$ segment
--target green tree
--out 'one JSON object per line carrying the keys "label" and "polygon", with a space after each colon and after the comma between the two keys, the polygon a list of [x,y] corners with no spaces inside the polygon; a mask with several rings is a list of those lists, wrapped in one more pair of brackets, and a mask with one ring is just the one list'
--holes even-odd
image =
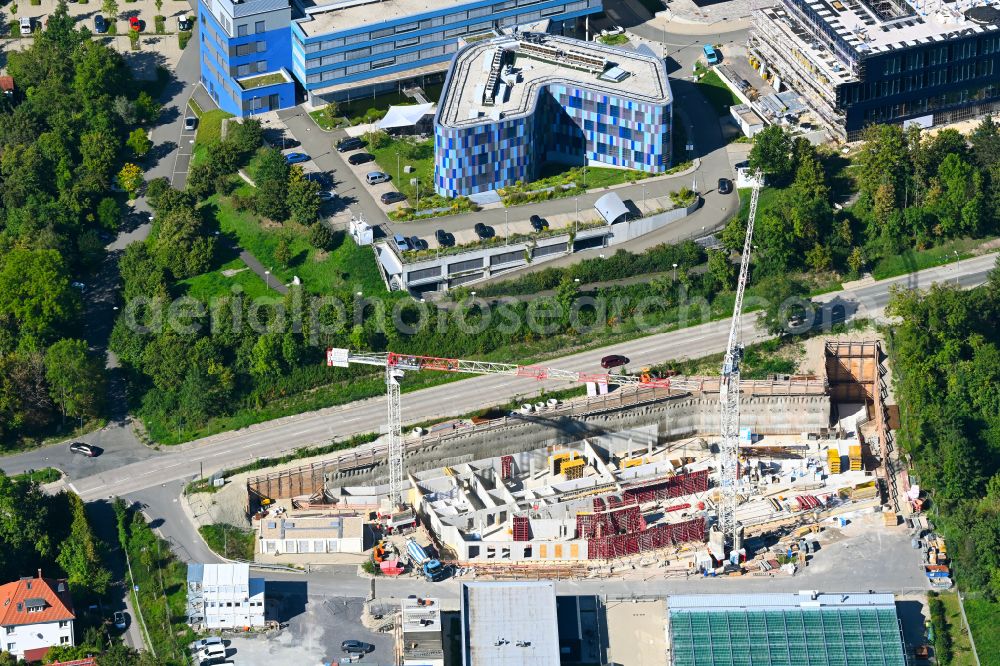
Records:
{"label": "green tree", "polygon": [[288,165],[280,151],[274,148],[267,148],[261,151],[257,163],[256,179],[259,186],[261,181],[279,181],[283,186],[288,178],[290,169]]}
{"label": "green tree", "polygon": [[780,125],[770,125],[754,136],[754,143],[749,155],[749,165],[752,172],[759,169],[773,181],[778,183],[782,182],[787,178],[790,164],[789,157],[791,149],[791,140]]}
{"label": "green tree", "polygon": [[152,147],[152,142],[148,137],[146,131],[142,128],[135,128],[129,135],[126,144],[133,152],[136,157],[142,157],[146,155]]}
{"label": "green tree", "polygon": [[60,543],[57,561],[66,574],[71,589],[75,592],[81,591],[98,596],[104,595],[111,580],[111,573],[101,565],[101,544],[94,534],[88,521],[83,503],[75,493],[68,493],[63,496],[69,505],[70,514],[72,518],[69,537]]}
{"label": "green tree", "polygon": [[79,311],[79,299],[72,287],[62,258],[57,251],[15,249],[0,258],[0,319],[6,316],[11,318],[22,336],[30,336],[42,343],[55,338],[74,320]]}
{"label": "green tree", "polygon": [[97,189],[107,190],[110,185],[112,169],[117,158],[118,146],[116,139],[101,132],[84,133],[80,138],[80,150],[82,158],[82,162],[79,168],[82,178],[91,180]]}
{"label": "green tree", "polygon": [[316,222],[310,226],[309,237],[309,241],[312,246],[318,249],[327,250],[332,246],[333,240],[333,235],[329,228],[321,222]]}
{"label": "green tree", "polygon": [[277,334],[270,333],[259,336],[252,349],[249,369],[252,376],[258,380],[261,380],[274,377],[280,374],[281,368],[280,360],[281,350],[281,337]]}
{"label": "green tree", "polygon": [[321,202],[319,198],[319,183],[304,178],[301,168],[296,167],[291,170],[288,183],[287,206],[292,220],[305,226],[309,226],[318,220]]}
{"label": "green tree", "polygon": [[102,13],[112,22],[116,21],[119,13],[119,8],[117,2],[114,0],[103,0],[102,5]]}
{"label": "green tree", "polygon": [[160,114],[163,106],[158,102],[146,91],[141,91],[135,101],[135,110],[138,121],[142,123],[152,123],[156,121]]}
{"label": "green tree", "polygon": [[283,266],[287,266],[291,258],[291,251],[289,239],[283,234],[278,240],[277,244],[274,251],[274,259]]}
{"label": "green tree", "polygon": [[138,241],[128,245],[119,261],[119,269],[124,285],[124,296],[127,301],[131,301],[140,296],[151,297],[167,295],[167,282],[163,266],[157,261],[149,244]]}
{"label": "green tree", "polygon": [[894,208],[901,208],[904,195],[911,172],[909,145],[899,125],[873,125],[868,126],[863,133],[864,144],[856,159],[859,169],[857,180],[862,201],[870,205],[874,200],[875,191],[881,186],[890,186],[894,195]]}
{"label": "green tree", "polygon": [[107,230],[116,231],[120,225],[122,214],[121,208],[117,200],[111,197],[106,197],[100,200],[97,210],[97,218],[100,226]]}
{"label": "green tree", "polygon": [[761,281],[756,290],[757,296],[763,300],[763,308],[757,323],[758,327],[772,335],[784,335],[788,333],[788,326],[791,319],[794,315],[800,313],[809,305],[806,299],[808,291],[804,284],[800,281],[789,278],[786,274],[776,274]]}
{"label": "green tree", "polygon": [[241,160],[247,158],[259,149],[263,143],[263,132],[261,122],[255,119],[245,119],[240,122],[229,124],[227,136],[225,142],[231,144],[236,150]]}
{"label": "green tree", "polygon": [[0,513],[4,518],[0,523],[0,550],[4,555],[0,560],[0,576],[4,580],[15,580],[22,575],[33,573],[39,561],[49,561],[54,554],[54,538],[57,534],[46,496],[41,492],[37,484],[23,480],[12,479],[0,471]]}
{"label": "green tree", "polygon": [[288,187],[286,182],[275,180],[265,180],[258,183],[254,199],[255,210],[262,216],[278,222],[288,219],[287,196]]}
{"label": "green tree", "polygon": [[97,415],[103,394],[103,374],[99,363],[89,354],[86,343],[82,340],[70,339],[62,339],[50,346],[45,355],[46,375],[53,401],[60,407],[64,416],[77,417],[89,417]]}
{"label": "green tree", "polygon": [[854,247],[851,252],[848,258],[848,264],[851,270],[855,273],[860,273],[866,262],[864,254],[860,247]]}
{"label": "green tree", "polygon": [[709,279],[714,287],[713,290],[724,291],[734,288],[735,284],[736,268],[730,260],[728,251],[709,251],[708,256],[707,279]]}
{"label": "green tree", "polygon": [[189,208],[178,208],[157,219],[157,232],[153,246],[153,254],[161,267],[170,271],[175,278],[183,279],[206,271],[211,261],[215,246],[215,238],[204,235],[202,228],[202,221],[198,212]]}

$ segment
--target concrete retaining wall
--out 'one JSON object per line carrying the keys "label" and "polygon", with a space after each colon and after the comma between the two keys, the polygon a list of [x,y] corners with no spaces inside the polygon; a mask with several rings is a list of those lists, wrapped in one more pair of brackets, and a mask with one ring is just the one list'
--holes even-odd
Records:
{"label": "concrete retaining wall", "polygon": [[[529,417],[489,430],[454,436],[411,452],[406,459],[407,471],[414,472],[454,465],[506,454],[516,454],[544,447],[564,444],[632,428],[656,425],[659,442],[691,436],[718,434],[720,418],[720,405],[717,393],[704,396],[672,398],[638,407],[579,417],[533,418]],[[757,396],[744,398],[741,402],[741,424],[760,434],[796,434],[816,431],[829,426],[831,406],[829,397],[824,395],[804,396]],[[343,472],[337,471],[327,475],[327,484],[337,486],[385,480],[384,458],[372,466]]]}

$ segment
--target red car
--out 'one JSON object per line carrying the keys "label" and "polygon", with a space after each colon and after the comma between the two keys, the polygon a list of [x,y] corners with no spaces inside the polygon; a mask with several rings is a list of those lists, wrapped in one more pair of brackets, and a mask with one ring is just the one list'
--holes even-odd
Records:
{"label": "red car", "polygon": [[141,23],[139,19],[135,16],[131,16],[129,19],[129,23],[130,29],[134,30],[137,32],[141,31]]}
{"label": "red car", "polygon": [[601,367],[605,369],[610,369],[623,366],[629,363],[629,359],[627,357],[619,355],[611,355],[601,358]]}

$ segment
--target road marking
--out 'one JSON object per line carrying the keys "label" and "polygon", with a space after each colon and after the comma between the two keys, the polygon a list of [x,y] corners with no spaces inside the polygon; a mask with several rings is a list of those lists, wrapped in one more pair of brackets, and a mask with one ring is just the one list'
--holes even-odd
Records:
{"label": "road marking", "polygon": [[69,488],[74,492],[74,494],[80,495],[80,493],[72,482],[68,483]]}

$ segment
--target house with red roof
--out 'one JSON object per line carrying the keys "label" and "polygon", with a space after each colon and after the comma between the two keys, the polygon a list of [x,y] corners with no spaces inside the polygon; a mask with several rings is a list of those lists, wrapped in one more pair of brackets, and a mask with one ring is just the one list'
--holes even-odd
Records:
{"label": "house with red roof", "polygon": [[12,653],[16,657],[31,661],[42,659],[50,646],[59,645],[74,645],[73,625],[75,618],[71,596],[66,581],[42,577],[40,569],[36,578],[27,577],[0,586],[0,650]]}

